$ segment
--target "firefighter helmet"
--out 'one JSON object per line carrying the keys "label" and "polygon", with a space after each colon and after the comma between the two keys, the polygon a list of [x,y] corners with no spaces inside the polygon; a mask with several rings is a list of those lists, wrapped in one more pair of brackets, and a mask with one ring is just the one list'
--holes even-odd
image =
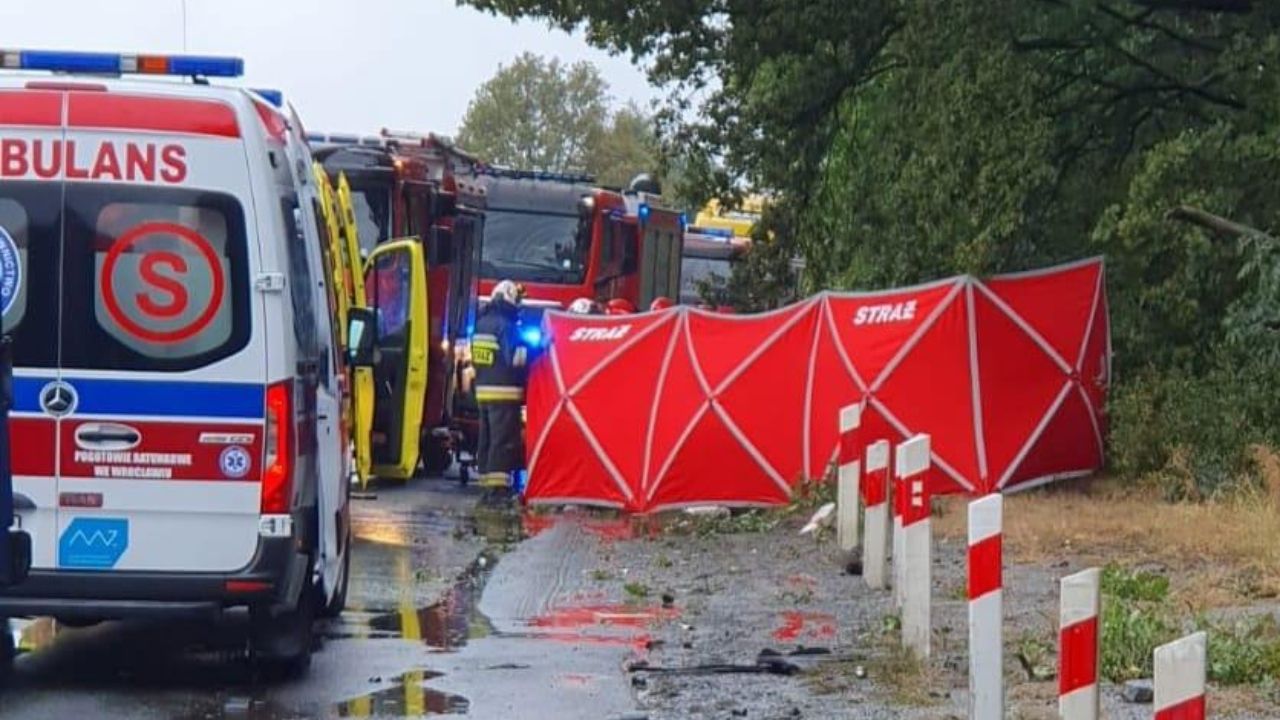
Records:
{"label": "firefighter helmet", "polygon": [[653,300],[649,308],[650,311],[661,311],[675,306],[675,304],[670,298],[663,296],[659,296]]}
{"label": "firefighter helmet", "polygon": [[606,314],[613,315],[619,315],[635,313],[636,309],[635,305],[629,301],[623,298],[615,298],[608,301],[605,310]]}
{"label": "firefighter helmet", "polygon": [[522,301],[524,294],[524,290],[523,286],[510,280],[502,280],[495,285],[491,294],[491,301],[503,300],[514,305],[518,304]]}
{"label": "firefighter helmet", "polygon": [[594,314],[598,314],[599,310],[598,304],[590,298],[582,297],[576,299],[568,306],[567,310],[569,313],[587,315]]}

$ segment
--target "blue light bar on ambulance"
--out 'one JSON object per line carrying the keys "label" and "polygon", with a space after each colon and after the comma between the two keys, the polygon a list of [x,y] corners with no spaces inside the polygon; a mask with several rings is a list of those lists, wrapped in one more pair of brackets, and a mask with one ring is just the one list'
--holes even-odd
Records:
{"label": "blue light bar on ambulance", "polygon": [[68,73],[114,75],[136,74],[199,77],[241,77],[244,72],[244,64],[241,58],[206,56],[127,54],[67,51],[15,50],[0,50],[0,67],[9,70],[32,70]]}

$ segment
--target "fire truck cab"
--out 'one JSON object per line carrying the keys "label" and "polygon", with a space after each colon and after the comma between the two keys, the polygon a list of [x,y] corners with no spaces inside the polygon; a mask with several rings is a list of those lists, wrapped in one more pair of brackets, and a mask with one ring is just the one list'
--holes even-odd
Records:
{"label": "fire truck cab", "polygon": [[385,132],[378,136],[309,135],[323,168],[334,178],[343,177],[349,185],[362,253],[366,254],[366,301],[381,317],[372,438],[374,475],[407,480],[421,467],[428,474],[440,474],[452,464],[456,450],[468,444],[459,424],[465,425],[466,410],[457,408],[455,350],[474,314],[477,288],[475,274],[483,225],[483,197],[459,186],[456,178],[473,160],[435,136]]}
{"label": "fire truck cab", "polygon": [[587,297],[603,303],[621,297],[639,308],[647,307],[656,296],[675,297],[679,289],[683,221],[680,214],[662,206],[659,195],[636,188],[625,191],[598,188],[590,177],[483,168],[479,177],[487,196],[485,231],[480,267],[480,297],[483,304],[497,281],[508,279],[522,283],[527,291],[521,321],[525,327],[538,328],[542,310],[567,308],[576,298]]}

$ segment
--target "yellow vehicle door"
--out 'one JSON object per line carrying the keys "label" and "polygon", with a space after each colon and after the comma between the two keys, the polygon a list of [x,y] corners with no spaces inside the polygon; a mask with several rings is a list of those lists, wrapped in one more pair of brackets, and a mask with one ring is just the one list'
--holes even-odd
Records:
{"label": "yellow vehicle door", "polygon": [[[368,306],[364,282],[364,264],[360,252],[360,240],[350,186],[345,174],[339,173],[335,195],[338,210],[337,214],[341,237],[338,252],[351,307],[363,308]],[[372,471],[372,441],[375,391],[373,369],[366,367],[356,367],[353,372],[351,393],[353,405],[353,428],[357,467],[362,486]]]}
{"label": "yellow vehicle door", "polygon": [[420,449],[420,436],[427,381],[427,291],[426,266],[421,243],[415,239],[392,240],[378,246],[368,258],[365,271],[367,297],[378,318],[373,379],[372,457],[374,474],[382,478],[406,480],[412,476],[418,464]]}

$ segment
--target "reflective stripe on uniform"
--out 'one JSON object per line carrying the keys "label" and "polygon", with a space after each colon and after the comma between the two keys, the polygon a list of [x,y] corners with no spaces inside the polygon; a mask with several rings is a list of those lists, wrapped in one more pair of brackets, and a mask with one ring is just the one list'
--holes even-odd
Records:
{"label": "reflective stripe on uniform", "polygon": [[480,475],[477,482],[480,487],[502,488],[508,486],[508,478],[507,473],[501,472],[493,472]]}
{"label": "reflective stripe on uniform", "polygon": [[519,402],[524,400],[525,393],[523,388],[518,386],[476,385],[476,398],[478,402]]}
{"label": "reflective stripe on uniform", "polygon": [[491,334],[485,334],[480,333],[473,335],[471,342],[473,347],[483,347],[497,350],[499,347],[499,342],[497,337]]}

